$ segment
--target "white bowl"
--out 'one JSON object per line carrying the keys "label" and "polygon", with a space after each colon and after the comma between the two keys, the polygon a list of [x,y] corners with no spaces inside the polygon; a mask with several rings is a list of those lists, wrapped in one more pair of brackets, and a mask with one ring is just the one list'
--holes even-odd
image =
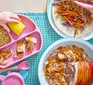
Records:
{"label": "white bowl", "polygon": [[[55,24],[54,19],[53,21],[52,10],[52,5],[54,1],[55,0],[48,0],[47,7],[47,13],[48,19],[50,23],[50,24],[56,33],[62,37],[67,38],[72,36],[67,35],[58,29],[58,28]],[[91,39],[92,37],[93,39],[93,32],[88,35],[82,38],[82,39],[87,40]]]}
{"label": "white bowl", "polygon": [[92,61],[93,59],[93,46],[87,42],[81,39],[73,38],[64,38],[66,39],[62,39],[57,41],[48,47],[47,49],[43,54],[40,60],[38,70],[38,74],[39,80],[41,85],[49,85],[49,84],[44,74],[44,66],[45,62],[50,54],[52,53],[54,49],[55,49],[59,46],[72,45],[74,44],[75,45],[84,49],[85,53],[89,56]]}

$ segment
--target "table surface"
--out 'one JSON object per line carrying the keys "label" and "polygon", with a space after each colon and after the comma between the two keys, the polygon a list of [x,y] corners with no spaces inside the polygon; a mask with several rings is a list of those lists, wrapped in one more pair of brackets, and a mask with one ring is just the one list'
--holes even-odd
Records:
{"label": "table surface", "polygon": [[38,13],[42,12],[40,13],[45,12],[46,12],[46,8],[47,0],[0,0],[0,9],[5,11],[18,12],[24,12],[35,13],[40,12]]}
{"label": "table surface", "polygon": [[39,29],[40,29],[43,39],[43,44],[42,48],[40,52],[26,59],[30,62],[31,67],[28,72],[28,75],[25,80],[26,85],[40,85],[38,77],[38,67],[40,59],[42,55],[47,48],[49,46],[54,42],[58,40],[58,39],[62,39],[61,38],[57,33],[56,34],[50,25],[49,20],[48,22],[47,14],[45,13],[21,13],[27,16],[31,19],[34,20],[34,21]]}
{"label": "table surface", "polygon": [[[21,13],[27,16],[31,19],[34,20],[34,21],[40,30],[43,38],[43,46],[40,52],[26,59],[30,62],[31,67],[28,72],[28,75],[25,80],[26,85],[40,85],[38,77],[38,68],[39,62],[42,56],[42,55],[44,52],[48,47],[49,46],[56,41],[60,39],[61,39],[63,38],[59,36],[53,29],[50,25],[49,21],[47,17],[47,14],[45,13]],[[89,43],[93,45],[93,39],[87,41],[89,42]]]}
{"label": "table surface", "polygon": [[[34,20],[38,27],[39,27],[43,37],[43,47],[42,49],[38,54],[34,55],[27,59],[30,63],[31,67],[28,72],[28,75],[25,80],[26,85],[40,85],[38,77],[38,65],[41,57],[43,53],[47,48],[49,46],[54,42],[62,38],[63,37],[61,37],[56,33],[54,31],[50,25],[48,20],[47,15],[45,12],[46,12],[47,2],[47,0],[0,0],[0,9],[7,11],[22,13],[23,11],[23,14]],[[93,46],[93,39],[92,39],[87,42],[91,43]]]}

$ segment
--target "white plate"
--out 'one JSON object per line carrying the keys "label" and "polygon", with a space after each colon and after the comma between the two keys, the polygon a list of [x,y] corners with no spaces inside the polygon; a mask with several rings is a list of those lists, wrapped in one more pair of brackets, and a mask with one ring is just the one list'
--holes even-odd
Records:
{"label": "white plate", "polygon": [[38,74],[39,80],[41,85],[49,85],[49,84],[45,76],[44,75],[44,66],[45,62],[50,54],[52,53],[54,49],[55,49],[59,46],[72,45],[74,44],[75,45],[84,49],[85,53],[89,56],[92,61],[93,59],[93,46],[87,42],[81,39],[73,38],[64,38],[66,39],[62,39],[57,41],[48,47],[47,49],[43,54],[40,60],[38,68]]}
{"label": "white plate", "polygon": [[[60,31],[56,25],[55,25],[52,14],[52,2],[53,4],[54,0],[48,0],[47,9],[47,13],[48,19],[50,23],[50,24],[56,33],[60,35],[60,36],[65,38],[69,37],[71,37],[65,34],[61,31]],[[87,40],[91,39],[92,37],[93,39],[93,32],[87,36],[82,38],[82,39]]]}

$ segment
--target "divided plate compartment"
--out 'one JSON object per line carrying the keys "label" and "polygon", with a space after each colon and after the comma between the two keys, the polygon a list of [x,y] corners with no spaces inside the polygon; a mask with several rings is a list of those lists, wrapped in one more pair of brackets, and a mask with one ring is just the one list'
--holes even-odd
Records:
{"label": "divided plate compartment", "polygon": [[[19,36],[14,33],[11,31],[10,31],[9,35],[11,39],[11,42],[5,45],[0,47],[0,50],[4,49],[9,51],[11,48],[12,52],[12,55],[7,59],[8,63],[5,65],[0,64],[0,68],[5,68],[14,64],[31,56],[37,53],[41,50],[42,46],[43,41],[42,43],[42,37],[40,32],[37,26],[32,20],[27,17],[23,15],[19,15],[21,14],[17,15],[20,17],[21,21],[25,26],[24,30],[22,32]],[[25,39],[25,37],[29,37],[27,36],[35,37],[37,41],[37,44],[36,42],[35,46],[29,54],[27,51],[27,49],[23,57],[18,59],[15,59],[14,56],[16,52],[17,48],[17,45],[18,41]]]}

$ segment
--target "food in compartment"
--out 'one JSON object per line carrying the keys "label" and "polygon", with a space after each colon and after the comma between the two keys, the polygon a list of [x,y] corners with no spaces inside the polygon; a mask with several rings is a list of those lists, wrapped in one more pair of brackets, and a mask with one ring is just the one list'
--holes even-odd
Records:
{"label": "food in compartment", "polygon": [[8,52],[8,50],[1,49],[3,50],[0,50],[0,64],[2,65],[6,65],[7,64],[7,60],[12,54],[11,48]]}
{"label": "food in compartment", "polygon": [[17,47],[17,48],[14,58],[18,58],[18,59],[23,57],[25,54],[25,52],[30,53],[31,53],[34,48],[36,43],[37,43],[37,39],[35,37],[27,36],[29,37],[25,37],[25,39],[23,39],[19,41],[18,40]]}
{"label": "food in compartment", "polygon": [[[72,1],[62,0],[54,0],[53,5],[52,3],[53,18],[55,23],[58,28],[59,29],[64,33],[71,36],[78,37],[84,37],[90,34],[91,32],[92,34],[93,28],[93,13],[91,11],[84,8],[76,4]],[[87,1],[82,0],[85,2]]]}
{"label": "food in compartment", "polygon": [[0,46],[6,45],[7,44],[11,41],[10,38],[10,37],[7,31],[1,26],[0,27]]}
{"label": "food in compartment", "polygon": [[18,41],[17,45],[17,49],[15,54],[14,57],[15,58],[22,58],[23,57],[25,53],[25,49],[26,45],[24,40],[19,40],[21,41]]}
{"label": "food in compartment", "polygon": [[25,26],[22,22],[17,23],[11,22],[6,24],[9,26],[9,27],[15,34],[20,35],[20,33],[24,30]]}
{"label": "food in compartment", "polygon": [[26,42],[26,48],[28,52],[31,52],[35,46],[36,42],[37,44],[37,39],[34,37],[28,36],[30,37],[27,37],[25,38]]}
{"label": "food in compartment", "polygon": [[45,62],[44,69],[45,75],[50,85],[86,85],[84,84],[88,85],[92,85],[90,84],[92,80],[91,75],[91,70],[90,70],[91,68],[89,62],[91,62],[91,61],[88,56],[84,51],[83,49],[75,45],[69,45],[65,46],[60,46],[56,49],[53,51],[54,52],[50,54]]}

